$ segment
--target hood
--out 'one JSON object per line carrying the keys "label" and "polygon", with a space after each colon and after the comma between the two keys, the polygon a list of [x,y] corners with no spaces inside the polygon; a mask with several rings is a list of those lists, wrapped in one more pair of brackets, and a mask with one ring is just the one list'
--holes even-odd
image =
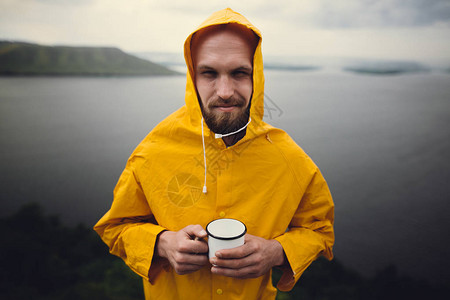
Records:
{"label": "hood", "polygon": [[193,81],[194,73],[191,52],[191,40],[193,35],[198,31],[204,28],[215,25],[233,23],[237,23],[246,27],[253,31],[259,38],[258,44],[255,51],[253,59],[253,92],[251,100],[251,104],[250,113],[251,121],[247,129],[246,136],[242,139],[245,140],[261,134],[266,131],[263,121],[264,109],[264,86],[263,63],[261,45],[262,40],[260,31],[243,16],[229,8],[227,8],[214,13],[207,19],[193,32],[189,35],[184,44],[184,54],[188,70],[186,87],[185,100],[188,112],[186,116],[191,126],[198,129],[201,125],[202,115],[195,85]]}

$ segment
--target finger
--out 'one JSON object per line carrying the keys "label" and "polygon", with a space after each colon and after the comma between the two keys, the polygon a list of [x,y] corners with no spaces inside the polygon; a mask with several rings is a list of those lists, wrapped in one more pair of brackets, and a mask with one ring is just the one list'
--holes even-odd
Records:
{"label": "finger", "polygon": [[179,265],[193,265],[202,266],[208,263],[208,257],[205,255],[198,255],[182,253],[177,253],[173,258],[176,264]]}
{"label": "finger", "polygon": [[201,225],[190,225],[186,227],[182,230],[192,239],[202,239],[206,237],[207,236],[207,232],[205,231]]}
{"label": "finger", "polygon": [[184,240],[186,241],[181,241],[179,244],[178,251],[183,253],[198,254],[204,254],[208,252],[208,245],[205,241],[201,240]]}
{"label": "finger", "polygon": [[252,266],[239,269],[232,269],[224,268],[216,266],[212,266],[211,271],[213,274],[218,275],[230,277],[243,279],[248,278],[255,278],[259,276],[260,276],[257,269],[256,268]]}
{"label": "finger", "polygon": [[189,264],[194,265],[201,266],[206,265],[209,261],[207,255],[189,255]]}
{"label": "finger", "polygon": [[252,258],[252,256],[248,256],[243,258],[237,259],[220,259],[216,257],[214,257],[210,259],[210,263],[215,266],[230,269],[239,269],[251,266],[256,265],[256,263]]}
{"label": "finger", "polygon": [[253,253],[253,249],[248,245],[250,244],[245,244],[243,245],[235,248],[229,249],[223,249],[216,252],[215,255],[217,258],[226,259],[237,259],[246,257]]}
{"label": "finger", "polygon": [[175,265],[174,269],[177,274],[182,275],[191,273],[196,271],[202,268],[204,266],[202,265],[197,265],[185,264],[183,265]]}
{"label": "finger", "polygon": [[198,254],[207,254],[209,250],[207,242],[203,241],[204,240],[200,240],[198,241],[193,241],[189,244],[191,244],[191,249],[192,249],[191,253]]}

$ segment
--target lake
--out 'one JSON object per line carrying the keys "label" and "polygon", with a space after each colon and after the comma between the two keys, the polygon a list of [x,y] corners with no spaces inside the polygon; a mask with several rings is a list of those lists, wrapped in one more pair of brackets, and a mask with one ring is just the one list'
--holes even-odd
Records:
{"label": "lake", "polygon": [[[401,273],[442,283],[450,283],[447,241],[450,224],[450,75],[442,73],[422,73],[393,76],[377,76],[328,71],[293,72],[269,71],[266,75],[266,121],[287,131],[318,165],[328,182],[336,205],[336,235],[335,256],[347,266],[369,276],[390,264],[395,264]],[[82,222],[92,226],[106,211],[112,202],[112,191],[128,157],[134,148],[157,123],[184,103],[185,77],[96,78],[57,78],[47,77],[25,78],[0,78],[0,177],[2,216],[9,215],[27,202],[40,202],[48,214],[59,214],[66,224]]]}

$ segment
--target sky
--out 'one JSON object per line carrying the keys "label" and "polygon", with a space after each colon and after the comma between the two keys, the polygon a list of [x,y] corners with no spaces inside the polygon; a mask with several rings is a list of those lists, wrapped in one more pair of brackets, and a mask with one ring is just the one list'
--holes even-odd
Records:
{"label": "sky", "polygon": [[263,54],[268,55],[276,55],[328,57],[344,57],[430,61],[438,60],[450,61],[450,0],[294,0],[290,1],[278,0],[238,0],[222,1],[200,0],[172,0],[168,1],[140,0],[0,0],[0,40],[15,40],[32,42],[47,45],[100,46],[118,47],[127,52],[182,52],[182,46],[186,37],[205,19],[213,12],[228,7],[246,16],[263,33]]}

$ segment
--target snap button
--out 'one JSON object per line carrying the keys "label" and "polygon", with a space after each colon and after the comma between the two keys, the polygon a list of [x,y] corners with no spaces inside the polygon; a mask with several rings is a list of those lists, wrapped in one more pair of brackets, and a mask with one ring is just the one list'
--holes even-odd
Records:
{"label": "snap button", "polygon": [[217,289],[216,293],[219,295],[221,295],[223,293],[222,289]]}
{"label": "snap button", "polygon": [[224,216],[225,218],[226,213],[223,211],[222,210],[219,214],[219,216],[223,218]]}

